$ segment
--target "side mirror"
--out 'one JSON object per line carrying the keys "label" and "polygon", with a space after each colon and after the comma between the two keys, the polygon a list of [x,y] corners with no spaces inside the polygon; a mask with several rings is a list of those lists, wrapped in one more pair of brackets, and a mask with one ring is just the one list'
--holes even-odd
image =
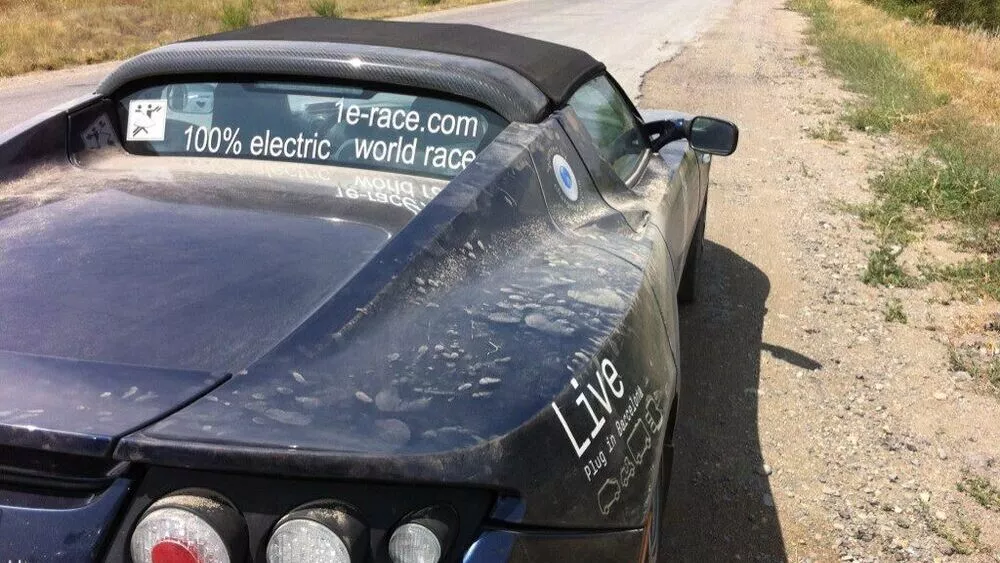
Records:
{"label": "side mirror", "polygon": [[687,129],[687,136],[692,148],[698,151],[721,156],[728,156],[734,153],[738,145],[739,131],[736,125],[727,121],[710,117],[699,116],[689,121]]}
{"label": "side mirror", "polygon": [[699,116],[689,120],[679,119],[647,122],[643,127],[643,131],[649,139],[653,151],[658,151],[671,142],[682,139],[687,139],[693,149],[702,152],[722,156],[728,156],[734,153],[738,144],[739,131],[736,125],[727,121],[710,117]]}

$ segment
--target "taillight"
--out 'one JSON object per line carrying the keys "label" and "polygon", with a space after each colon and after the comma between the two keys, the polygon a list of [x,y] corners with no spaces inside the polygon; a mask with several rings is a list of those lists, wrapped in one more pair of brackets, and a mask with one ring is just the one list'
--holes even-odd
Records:
{"label": "taillight", "polygon": [[266,553],[268,563],[360,563],[366,559],[369,541],[369,534],[367,528],[350,508],[330,503],[315,503],[311,506],[294,510],[278,522],[268,542]]}
{"label": "taillight", "polygon": [[438,563],[446,552],[456,532],[457,517],[451,509],[440,507],[433,507],[412,514],[403,520],[392,533],[388,545],[389,556],[393,563]]}
{"label": "taillight", "polygon": [[240,513],[228,500],[208,491],[171,494],[154,502],[144,513],[132,534],[130,541],[131,556],[135,563],[240,563],[245,559],[247,540],[246,525]]}

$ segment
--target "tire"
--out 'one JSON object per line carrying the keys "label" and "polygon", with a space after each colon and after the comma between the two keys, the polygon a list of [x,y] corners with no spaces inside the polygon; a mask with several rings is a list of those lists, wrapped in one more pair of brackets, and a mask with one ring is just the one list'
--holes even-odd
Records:
{"label": "tire", "polygon": [[668,427],[661,455],[660,469],[654,491],[653,509],[650,516],[651,520],[650,531],[651,535],[649,541],[647,563],[658,563],[662,553],[662,539],[664,535],[664,518],[667,508],[667,500],[671,479],[674,455],[673,442],[673,431],[675,424],[677,407],[676,400],[671,407],[671,411],[668,420]]}
{"label": "tire", "polygon": [[661,472],[654,489],[654,495],[656,495],[653,505],[653,509],[650,515],[649,537],[647,545],[647,554],[646,563],[658,563],[660,556],[661,546],[663,531],[663,522],[664,504],[663,500],[666,496],[666,492],[663,486],[663,477]]}
{"label": "tire", "polygon": [[662,455],[661,468],[655,488],[653,507],[651,514],[650,535],[648,549],[647,563],[659,563],[662,549],[662,539],[664,535],[664,516],[666,512],[666,503],[672,466],[673,454],[673,449],[671,445],[665,445]]}
{"label": "tire", "polygon": [[678,304],[687,305],[695,302],[696,298],[698,282],[698,270],[704,245],[707,205],[707,201],[701,211],[686,258],[684,268],[678,289],[677,296]]}

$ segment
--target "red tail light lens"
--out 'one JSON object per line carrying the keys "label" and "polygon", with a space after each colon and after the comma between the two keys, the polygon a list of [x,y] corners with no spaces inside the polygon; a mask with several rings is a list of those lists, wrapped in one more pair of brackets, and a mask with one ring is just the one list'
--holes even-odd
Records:
{"label": "red tail light lens", "polygon": [[130,550],[134,563],[239,563],[245,558],[247,539],[246,526],[238,510],[226,500],[212,493],[204,494],[177,494],[166,496],[152,504],[141,517],[130,539]]}
{"label": "red tail light lens", "polygon": [[200,563],[200,558],[196,549],[174,540],[166,539],[154,545],[151,551],[151,558],[154,563]]}

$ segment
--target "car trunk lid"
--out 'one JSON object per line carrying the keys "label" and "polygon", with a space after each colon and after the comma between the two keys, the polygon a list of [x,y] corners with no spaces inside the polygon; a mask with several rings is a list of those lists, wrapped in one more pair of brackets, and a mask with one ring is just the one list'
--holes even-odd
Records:
{"label": "car trunk lid", "polygon": [[97,457],[109,455],[117,439],[174,411],[207,392],[225,379],[224,375],[203,372],[89,362],[0,351],[0,446]]}
{"label": "car trunk lid", "polygon": [[243,164],[238,170],[191,171],[191,162],[159,158],[153,167],[138,168],[132,158],[115,170],[97,170],[58,166],[0,186],[0,416],[0,447],[34,448],[92,456],[107,456],[119,437],[168,415],[209,391],[230,374],[238,374],[292,332],[372,258],[445,182],[416,183],[424,197],[394,197],[391,187],[412,186],[409,177],[315,167]]}
{"label": "car trunk lid", "polygon": [[[216,372],[239,371],[271,348],[309,316],[377,252],[416,211],[368,200],[365,210],[353,209],[366,194],[362,189],[345,188],[334,178],[322,191],[307,194],[257,188],[252,178],[219,176],[174,177],[170,182],[107,181],[77,171],[43,189],[58,193],[77,176],[82,189],[46,205],[16,208],[12,214],[0,212],[0,310],[4,310],[0,350],[94,361]],[[51,196],[34,188],[28,195],[39,198]],[[268,181],[280,187],[283,177]]]}

